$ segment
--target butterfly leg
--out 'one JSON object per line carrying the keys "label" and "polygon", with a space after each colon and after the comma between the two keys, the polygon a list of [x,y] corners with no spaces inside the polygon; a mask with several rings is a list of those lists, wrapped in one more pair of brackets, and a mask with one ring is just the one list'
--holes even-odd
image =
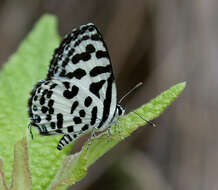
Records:
{"label": "butterfly leg", "polygon": [[118,127],[118,132],[120,136],[121,134],[120,127],[120,123],[118,119],[117,123]]}
{"label": "butterfly leg", "polygon": [[118,119],[117,123],[118,127],[118,132],[121,139],[122,139],[120,127],[120,123]]}
{"label": "butterfly leg", "polygon": [[107,140],[109,143],[110,140],[111,132],[110,128],[111,130],[111,127],[108,127],[107,132],[108,130],[108,136]]}
{"label": "butterfly leg", "polygon": [[96,136],[95,132],[95,128],[93,128],[91,132],[91,134],[88,141],[87,152],[91,144],[92,138],[95,138]]}
{"label": "butterfly leg", "polygon": [[33,141],[33,139],[32,126],[30,122],[28,125],[28,128],[32,139]]}
{"label": "butterfly leg", "polygon": [[70,134],[65,134],[60,140],[57,147],[58,150],[62,150],[65,145],[66,147],[66,145],[71,143],[76,139],[75,135],[77,134],[72,134],[74,133]]}

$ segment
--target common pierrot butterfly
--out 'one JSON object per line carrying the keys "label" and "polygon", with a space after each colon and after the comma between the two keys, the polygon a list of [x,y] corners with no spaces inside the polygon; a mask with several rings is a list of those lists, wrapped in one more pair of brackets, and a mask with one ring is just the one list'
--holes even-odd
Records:
{"label": "common pierrot butterfly", "polygon": [[30,125],[35,127],[38,131],[40,135],[48,135],[63,134],[63,136],[60,140],[57,147],[60,150],[66,145],[77,139],[83,135],[91,131],[102,131],[111,127],[125,111],[117,102],[117,91],[111,64],[109,54],[105,43],[99,31],[94,24],[90,23],[72,30],[70,34],[66,35],[59,46],[54,52],[49,68],[46,79],[41,80],[36,84],[31,93],[28,102],[28,111],[30,119]]}

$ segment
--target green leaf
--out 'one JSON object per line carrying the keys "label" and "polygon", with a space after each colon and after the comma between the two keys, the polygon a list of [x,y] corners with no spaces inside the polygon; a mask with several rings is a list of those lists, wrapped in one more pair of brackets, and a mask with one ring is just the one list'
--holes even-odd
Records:
{"label": "green leaf", "polygon": [[[13,159],[14,145],[28,133],[27,126],[29,120],[27,114],[27,100],[31,90],[38,80],[45,78],[49,62],[52,56],[54,50],[58,45],[60,40],[56,28],[56,20],[53,16],[45,15],[36,25],[32,31],[22,43],[15,54],[9,60],[5,65],[0,75],[0,156],[4,162],[4,169],[0,163],[0,187],[7,188],[4,182],[4,174],[5,172],[7,184],[11,182],[10,178],[13,167]],[[105,132],[92,141],[92,143],[87,151],[87,142],[79,153],[66,157],[72,146],[68,146],[59,152],[56,148],[58,142],[61,137],[57,136],[42,137],[38,135],[33,130],[34,136],[34,140],[30,139],[27,134],[27,138],[29,153],[30,171],[32,175],[32,190],[38,190],[45,189],[54,190],[64,189],[69,185],[74,184],[85,176],[89,166],[93,164],[96,160],[122,140],[118,134],[113,129],[111,138],[109,142],[107,140],[107,135]],[[180,83],[160,95],[147,104],[136,110],[142,116],[146,119],[150,120],[160,115],[167,106],[172,103],[174,99],[178,96],[185,87],[185,83]],[[145,125],[145,122],[132,112],[121,119],[121,136],[124,138],[128,136],[139,127]],[[15,151],[21,160],[15,160],[14,164],[25,162],[25,152],[18,143],[15,147]],[[18,164],[19,170],[15,171],[12,184],[18,184],[17,179],[18,171],[22,171]],[[23,181],[27,181],[28,187],[31,185],[27,178],[28,174],[24,172],[24,176],[20,176]],[[25,171],[28,171],[28,163],[26,166]],[[19,148],[21,151],[19,154]]]}
{"label": "green leaf", "polygon": [[[53,53],[54,49],[58,46],[60,39],[57,33],[57,22],[55,17],[48,15],[44,15],[39,21],[34,28],[21,44],[16,53],[10,57],[9,61],[4,66],[0,74],[0,156],[4,162],[4,170],[6,177],[7,185],[11,182],[10,178],[13,166],[13,149],[16,142],[24,137],[27,131],[27,127],[29,120],[27,114],[27,101],[31,90],[38,80],[45,78],[49,63]],[[58,140],[62,137],[59,136],[43,137],[35,134],[34,136],[34,140],[28,139],[29,146],[30,168],[32,175],[33,190],[37,190],[46,189],[52,179],[55,175],[63,160],[71,148],[70,146],[66,149],[62,151],[58,151],[56,148]]]}
{"label": "green leaf", "polygon": [[10,189],[13,190],[27,190],[31,189],[31,183],[32,183],[31,179],[31,175],[29,169],[29,161],[27,149],[27,143],[26,138],[24,138],[15,144],[14,153],[14,166],[12,176],[12,184]]}
{"label": "green leaf", "polygon": [[[66,189],[69,185],[73,184],[80,180],[85,175],[88,168],[90,166],[98,159],[126,137],[130,136],[133,131],[140,127],[145,125],[147,123],[135,114],[132,112],[127,115],[121,118],[120,123],[121,134],[120,135],[116,132],[114,128],[112,128],[112,136],[110,137],[110,141],[108,141],[108,136],[107,132],[103,133],[91,141],[91,145],[87,148],[89,142],[87,141],[80,152],[72,156],[68,156],[65,160],[58,172],[58,174],[52,184],[48,190],[62,190]],[[142,106],[138,109],[134,111],[138,113],[146,120],[151,120],[159,116],[176,98],[182,92],[185,87],[186,83],[184,82],[176,85],[167,90],[152,100],[148,103]]]}

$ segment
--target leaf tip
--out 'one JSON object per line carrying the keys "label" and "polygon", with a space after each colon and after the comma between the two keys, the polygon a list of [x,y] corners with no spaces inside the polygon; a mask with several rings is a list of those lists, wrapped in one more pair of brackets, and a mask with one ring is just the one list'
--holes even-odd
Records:
{"label": "leaf tip", "polygon": [[183,91],[186,86],[186,81],[182,81],[184,82],[181,82],[175,85],[175,87],[176,87],[178,91],[178,95]]}
{"label": "leaf tip", "polygon": [[187,83],[188,82],[184,81],[177,84],[179,85],[184,88],[185,88]]}

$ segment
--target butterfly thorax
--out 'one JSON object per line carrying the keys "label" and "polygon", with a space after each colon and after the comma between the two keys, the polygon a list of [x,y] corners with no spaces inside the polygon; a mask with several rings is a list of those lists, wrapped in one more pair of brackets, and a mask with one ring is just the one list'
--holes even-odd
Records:
{"label": "butterfly thorax", "polygon": [[108,128],[112,126],[113,125],[117,124],[120,117],[124,115],[125,114],[125,110],[121,105],[117,104],[116,107],[114,114],[111,120],[106,124],[102,126],[101,127],[99,130],[99,131],[103,131]]}

